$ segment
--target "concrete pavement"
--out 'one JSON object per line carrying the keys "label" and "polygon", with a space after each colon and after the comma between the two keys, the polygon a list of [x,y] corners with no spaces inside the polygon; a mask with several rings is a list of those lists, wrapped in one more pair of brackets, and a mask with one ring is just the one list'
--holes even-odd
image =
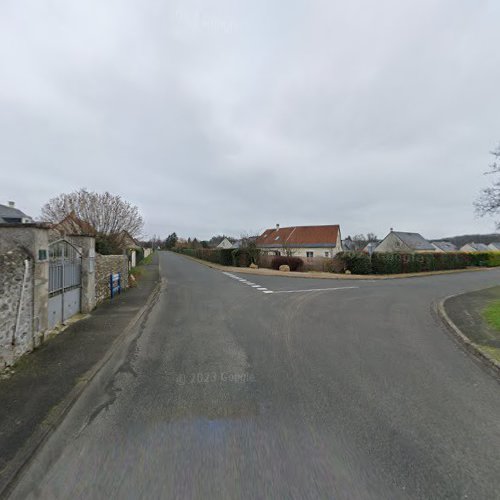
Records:
{"label": "concrete pavement", "polygon": [[169,252],[160,255],[163,290],[147,317],[100,372],[40,452],[12,494],[12,498],[384,498],[498,498],[500,461],[500,385],[446,335],[433,310],[434,302],[448,295],[498,284],[500,272],[458,274],[389,281],[359,281],[355,284],[268,276],[228,275]]}

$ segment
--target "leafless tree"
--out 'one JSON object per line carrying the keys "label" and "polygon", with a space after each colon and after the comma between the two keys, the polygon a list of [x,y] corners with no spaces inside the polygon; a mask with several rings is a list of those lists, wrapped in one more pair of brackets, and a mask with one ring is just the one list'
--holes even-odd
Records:
{"label": "leafless tree", "polygon": [[[483,189],[479,197],[474,204],[476,212],[479,216],[492,216],[500,212],[500,180],[498,179],[493,181],[491,186]],[[500,173],[500,145],[493,151],[491,153],[494,159],[490,165],[490,170],[486,174],[492,175]],[[497,228],[500,228],[500,222],[497,222]]]}
{"label": "leafless tree", "polygon": [[143,219],[139,212],[139,208],[124,200],[118,195],[114,195],[108,192],[102,193],[91,192],[84,188],[68,194],[62,194],[50,200],[43,206],[41,212],[43,220],[54,223],[60,222],[69,215],[72,214],[81,220],[90,224],[99,235],[106,237],[119,234],[123,231],[127,231],[134,238],[139,237],[144,225]]}

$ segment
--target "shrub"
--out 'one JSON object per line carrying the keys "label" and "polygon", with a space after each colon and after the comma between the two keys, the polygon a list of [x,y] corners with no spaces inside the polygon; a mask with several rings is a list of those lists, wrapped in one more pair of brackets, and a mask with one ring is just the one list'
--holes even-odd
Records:
{"label": "shrub", "polygon": [[343,264],[343,271],[348,270],[352,273],[361,275],[368,274],[372,274],[372,266],[370,257],[366,254],[359,252],[343,252],[337,255],[337,257]]}
{"label": "shrub", "polygon": [[469,254],[471,261],[471,265],[482,267],[495,267],[500,266],[500,252],[475,252]]}
{"label": "shrub", "polygon": [[334,257],[329,259],[325,260],[323,264],[323,269],[321,269],[325,272],[334,273],[341,273],[345,271],[345,266],[343,260],[337,256]]}
{"label": "shrub", "polygon": [[136,249],[136,265],[139,265],[144,259],[144,249],[142,248],[138,248],[140,249]]}
{"label": "shrub", "polygon": [[489,267],[496,267],[500,266],[500,252],[490,252],[489,255],[487,265]]}
{"label": "shrub", "polygon": [[303,265],[303,261],[300,257],[284,256],[276,256],[272,259],[271,266],[272,269],[278,270],[281,265],[288,265],[291,271],[295,271],[299,270]]}
{"label": "shrub", "polygon": [[472,261],[470,257],[471,254],[456,252],[454,253],[422,253],[418,254],[384,253],[374,253],[372,256],[372,268],[374,274],[391,274],[410,273],[432,271],[458,269],[463,269],[470,265]]}

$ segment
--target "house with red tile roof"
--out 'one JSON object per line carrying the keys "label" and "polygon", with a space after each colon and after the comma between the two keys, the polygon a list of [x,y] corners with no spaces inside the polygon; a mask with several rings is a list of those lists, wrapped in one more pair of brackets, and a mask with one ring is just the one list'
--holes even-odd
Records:
{"label": "house with red tile roof", "polygon": [[338,225],[300,226],[284,227],[277,226],[271,229],[266,229],[256,240],[256,246],[261,250],[263,254],[272,255],[291,255],[299,257],[312,258],[319,257],[330,258],[342,251],[342,246],[340,226]]}
{"label": "house with red tile roof", "polygon": [[94,227],[89,223],[77,217],[74,211],[73,211],[59,222],[52,225],[52,233],[60,237],[72,235],[96,236],[97,233]]}

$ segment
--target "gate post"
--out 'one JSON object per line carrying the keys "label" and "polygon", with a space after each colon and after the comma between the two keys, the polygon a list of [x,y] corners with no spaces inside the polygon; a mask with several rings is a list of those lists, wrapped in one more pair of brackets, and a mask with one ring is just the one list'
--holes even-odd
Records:
{"label": "gate post", "polygon": [[7,250],[17,245],[25,249],[33,257],[33,276],[34,280],[33,287],[33,311],[32,342],[34,348],[43,342],[44,335],[48,328],[48,299],[49,263],[48,259],[49,237],[49,229],[46,225],[37,223],[31,224],[4,224],[0,225],[0,250],[4,249]]}
{"label": "gate post", "polygon": [[89,313],[96,307],[96,287],[95,264],[95,238],[90,236],[75,236],[71,235],[70,240],[81,249],[82,255],[81,290],[81,313]]}

